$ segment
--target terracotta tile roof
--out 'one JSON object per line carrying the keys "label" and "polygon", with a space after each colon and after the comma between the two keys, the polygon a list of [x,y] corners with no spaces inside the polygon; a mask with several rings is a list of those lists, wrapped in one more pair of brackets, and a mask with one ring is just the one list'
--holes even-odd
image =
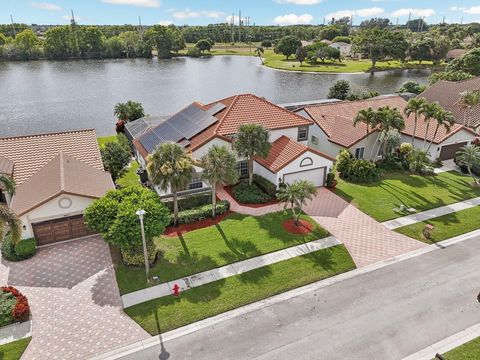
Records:
{"label": "terracotta tile roof", "polygon": [[[465,118],[465,110],[459,105],[460,95],[463,92],[467,90],[473,90],[480,89],[480,77],[462,81],[454,82],[440,80],[430,87],[429,87],[417,97],[424,98],[431,102],[436,101],[445,109],[453,113],[456,122],[460,124],[464,124]],[[466,118],[472,122],[465,125],[477,128],[480,124],[480,105],[472,109],[471,115]]]}
{"label": "terracotta tile roof", "polygon": [[13,170],[14,166],[13,162],[5,157],[4,157],[0,155],[0,173],[8,175],[12,176],[11,175],[13,174]]}
{"label": "terracotta tile roof", "polygon": [[307,146],[292,140],[286,136],[282,136],[271,144],[269,155],[264,159],[259,157],[255,157],[255,161],[274,173],[276,173],[290,163],[306,152],[309,151],[328,159],[334,161],[335,159],[329,156]]}
{"label": "terracotta tile roof", "polygon": [[15,194],[12,199],[11,208],[20,216],[59,195],[63,193],[93,198],[98,198],[104,195],[106,191],[115,188],[110,174],[64,153],[60,152],[43,167],[21,185],[17,189]]}
{"label": "terracotta tile roof", "polygon": [[[370,107],[375,110],[384,106],[389,106],[392,108],[397,108],[402,114],[407,102],[399,96],[386,96],[365,100],[330,103],[306,107],[305,110],[327,135],[330,141],[347,148],[352,146],[366,137],[366,125],[362,123],[355,126],[353,124],[354,119],[359,110],[365,109]],[[443,142],[444,140],[462,129],[475,133],[459,124],[455,124],[448,134],[444,128],[440,128],[434,140],[436,144]],[[407,118],[404,115],[406,128],[400,133],[410,136],[413,134],[414,118],[413,114]],[[426,124],[422,115],[418,120],[417,124],[416,137],[423,139],[426,128]],[[427,141],[431,141],[435,130],[434,124],[432,120],[427,137]]]}
{"label": "terracotta tile roof", "polygon": [[17,185],[21,185],[25,181],[43,167],[61,152],[63,152],[96,168],[103,171],[103,166],[99,149],[94,129],[75,131],[14,137],[0,138],[0,154],[14,163],[14,171],[13,175]]}

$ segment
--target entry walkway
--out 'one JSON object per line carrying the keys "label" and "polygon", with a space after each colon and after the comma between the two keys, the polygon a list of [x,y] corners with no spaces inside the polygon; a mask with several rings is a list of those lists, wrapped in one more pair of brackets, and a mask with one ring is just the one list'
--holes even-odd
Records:
{"label": "entry walkway", "polygon": [[480,197],[477,197],[452,204],[417,213],[387,221],[382,223],[386,228],[391,230],[431,219],[452,213],[471,208],[480,205]]}
{"label": "entry walkway", "polygon": [[174,284],[178,284],[182,291],[210,283],[219,280],[244,273],[255,269],[300,256],[341,244],[335,237],[331,236],[329,237],[313,241],[249,259],[243,261],[237,262],[172,281],[126,294],[122,296],[123,307],[125,308],[151,300],[171,295]]}

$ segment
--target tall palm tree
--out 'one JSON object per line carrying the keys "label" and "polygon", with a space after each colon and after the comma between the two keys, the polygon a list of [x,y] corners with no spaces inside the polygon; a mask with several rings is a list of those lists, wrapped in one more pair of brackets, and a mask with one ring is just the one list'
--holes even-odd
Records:
{"label": "tall palm tree", "polygon": [[430,149],[437,134],[440,127],[444,127],[445,128],[447,133],[451,131],[451,127],[454,123],[454,118],[452,113],[446,110],[439,106],[435,115],[436,128],[433,136],[427,149],[427,154]]}
{"label": "tall palm tree", "polygon": [[423,148],[425,148],[427,140],[430,124],[431,119],[434,119],[438,111],[439,106],[438,102],[434,102],[430,103],[426,102],[425,103],[420,110],[420,114],[424,116],[424,120],[426,123],[426,127],[424,141]]}
{"label": "tall palm tree", "polygon": [[255,124],[248,124],[239,127],[237,137],[234,143],[234,149],[240,157],[246,158],[248,162],[249,180],[249,185],[252,185],[253,181],[253,160],[255,156],[263,158],[267,157],[270,149],[270,145],[268,141],[269,132],[263,126]]}
{"label": "tall palm tree", "polygon": [[16,185],[14,179],[11,177],[5,174],[0,173],[0,187],[4,189],[3,190],[11,195],[13,195],[15,192]]}
{"label": "tall palm tree", "polygon": [[203,169],[202,177],[209,182],[212,188],[212,217],[215,218],[216,206],[216,188],[218,183],[235,184],[238,180],[238,173],[236,170],[236,156],[225,146],[212,145],[204,156],[200,159],[200,165]]}
{"label": "tall palm tree", "polygon": [[306,180],[296,180],[291,183],[284,184],[287,186],[281,187],[277,195],[278,200],[285,203],[285,209],[290,205],[294,217],[295,223],[298,226],[303,207],[306,203],[307,200],[311,200],[316,195],[317,189],[314,184],[310,181]]}
{"label": "tall palm tree", "polygon": [[257,47],[255,50],[255,54],[260,58],[262,65],[264,65],[263,57],[264,53],[264,51],[263,47]]}
{"label": "tall palm tree", "polygon": [[458,157],[457,158],[461,163],[465,164],[470,175],[473,178],[474,184],[478,185],[478,181],[476,177],[472,173],[472,169],[480,163],[480,147],[473,145],[467,145],[463,147],[457,153]]}
{"label": "tall palm tree", "polygon": [[424,98],[419,99],[417,98],[413,98],[408,101],[408,102],[404,110],[404,112],[407,117],[411,116],[411,114],[414,114],[414,126],[412,136],[412,147],[414,144],[414,140],[415,138],[418,119],[420,112],[426,101]]}
{"label": "tall palm tree", "polygon": [[386,107],[379,108],[377,112],[377,125],[381,131],[381,135],[384,140],[382,146],[383,144],[384,153],[386,153],[387,142],[385,141],[387,132],[391,130],[396,130],[399,132],[405,128],[405,121],[400,111],[396,108],[391,108],[388,106],[384,106]]}
{"label": "tall palm tree", "polygon": [[[354,126],[356,126],[360,123],[362,123],[366,125],[366,135],[367,141],[370,134],[370,129],[372,129],[376,126],[377,122],[377,112],[370,107],[369,108],[360,110],[357,114],[354,120]],[[373,155],[373,149],[372,147],[372,152],[370,156],[370,159]]]}
{"label": "tall palm tree", "polygon": [[480,89],[474,90],[467,90],[461,93],[460,94],[460,98],[458,103],[460,107],[464,109],[464,126],[470,126],[470,121],[471,113],[473,108],[479,105],[480,101]]}
{"label": "tall palm tree", "polygon": [[174,212],[174,224],[177,225],[178,221],[178,191],[183,190],[189,183],[192,178],[194,170],[193,165],[193,161],[191,157],[187,155],[183,148],[178,143],[168,142],[160,145],[156,149],[149,157],[147,167],[149,178],[153,185],[157,185],[164,191],[170,190],[173,196]]}
{"label": "tall palm tree", "polygon": [[[21,239],[22,229],[22,224],[15,212],[3,204],[0,204],[0,241],[3,241],[4,233],[5,226],[8,225],[11,233],[13,243],[15,244]],[[9,176],[4,174],[0,174],[0,185],[5,191],[11,195],[15,194],[15,187],[16,187],[14,179]]]}

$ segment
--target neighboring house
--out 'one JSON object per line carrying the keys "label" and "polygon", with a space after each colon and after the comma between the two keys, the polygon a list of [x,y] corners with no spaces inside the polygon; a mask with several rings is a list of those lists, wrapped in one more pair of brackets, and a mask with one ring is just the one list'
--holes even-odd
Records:
{"label": "neighboring house", "polygon": [[429,87],[422,93],[417,96],[420,98],[424,98],[430,102],[436,101],[445,109],[453,113],[455,121],[458,123],[474,129],[478,130],[480,126],[480,106],[476,106],[469,111],[466,109],[461,107],[460,104],[461,93],[467,90],[475,90],[480,89],[480,76],[472,79],[455,82],[441,80]]}
{"label": "neighboring house", "polygon": [[[407,102],[401,97],[397,95],[389,95],[366,100],[337,102],[306,107],[298,113],[315,121],[316,125],[310,128],[309,146],[333,157],[337,155],[340,150],[347,149],[357,158],[363,158],[368,159],[375,156],[379,151],[377,141],[379,134],[378,129],[371,130],[367,137],[367,129],[365,124],[361,123],[354,126],[354,119],[359,111],[370,107],[376,109],[386,106],[398,109],[402,114]],[[474,140],[476,136],[475,132],[459,124],[454,124],[448,134],[443,127],[439,129],[429,153],[432,160],[439,158],[443,160],[451,159],[460,148]],[[418,120],[414,143],[414,148],[423,148],[426,126],[424,119],[421,115]],[[407,127],[401,132],[402,142],[412,142],[412,138],[414,122],[414,115],[404,119]],[[427,144],[432,140],[435,130],[435,125],[432,119],[427,136]]]}
{"label": "neighboring house", "polygon": [[449,51],[448,51],[445,58],[445,61],[448,62],[457,58],[463,55],[468,51],[464,49],[453,49]]}
{"label": "neighboring house", "polygon": [[329,45],[329,46],[338,50],[339,50],[342,57],[346,57],[351,55],[352,45],[348,43],[342,42],[335,42]]}
{"label": "neighboring house", "polygon": [[[267,178],[277,185],[282,181],[290,182],[295,179],[310,178],[318,187],[324,184],[326,174],[332,165],[334,159],[327,155],[322,154],[317,150],[309,149],[307,145],[308,141],[310,128],[314,122],[252,94],[243,94],[229,97],[206,105],[195,102],[190,105],[155,127],[151,128],[133,139],[134,153],[141,166],[145,168],[149,154],[153,152],[158,145],[168,141],[172,141],[180,144],[189,152],[194,159],[200,159],[212,145],[224,145],[231,150],[237,131],[241,125],[252,124],[260,124],[269,130],[269,140],[272,144],[272,148],[267,159],[255,159],[254,172]],[[197,174],[185,190],[192,190],[210,186],[201,180],[201,168],[197,167]],[[248,165],[246,160],[238,158],[237,169],[241,177],[248,177]],[[157,192],[162,195],[168,195],[169,191],[164,192],[157,188]],[[284,150],[279,148],[285,145]]]}
{"label": "neighboring house", "polygon": [[85,236],[91,234],[83,221],[83,211],[93,200],[104,195],[106,191],[115,188],[110,173],[104,171],[95,131],[91,130],[74,131],[4,138],[0,138],[0,164],[2,172],[6,170],[15,179],[17,186],[15,194],[9,202],[9,206],[13,209],[20,218],[23,224],[23,238],[35,237],[39,245],[43,245]]}

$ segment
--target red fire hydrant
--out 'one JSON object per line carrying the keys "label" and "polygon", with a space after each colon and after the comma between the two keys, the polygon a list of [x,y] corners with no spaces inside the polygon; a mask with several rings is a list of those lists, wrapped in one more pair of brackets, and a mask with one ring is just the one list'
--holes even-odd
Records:
{"label": "red fire hydrant", "polygon": [[173,296],[179,296],[180,294],[180,289],[179,285],[175,283],[172,289],[173,289]]}

